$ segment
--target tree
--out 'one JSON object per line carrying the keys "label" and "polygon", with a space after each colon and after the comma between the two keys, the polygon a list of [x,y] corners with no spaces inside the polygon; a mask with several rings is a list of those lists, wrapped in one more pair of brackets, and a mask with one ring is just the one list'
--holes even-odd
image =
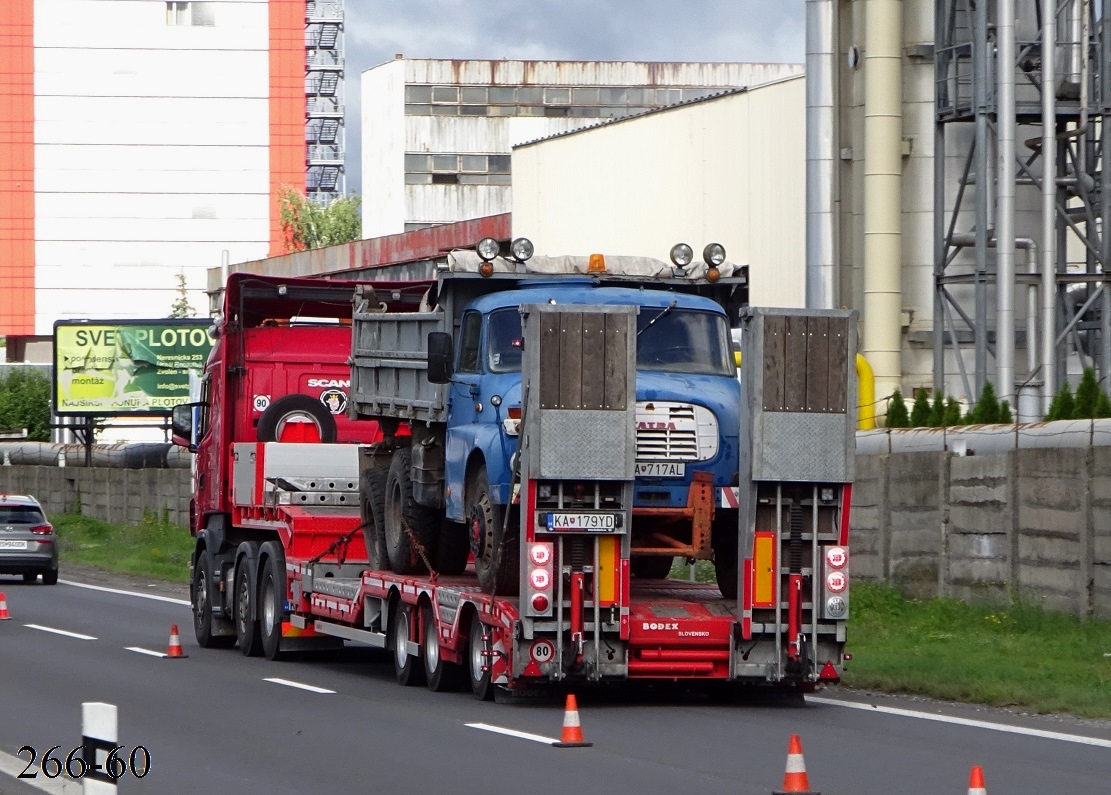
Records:
{"label": "tree", "polygon": [[992,385],[990,381],[986,381],[982,389],[980,397],[976,404],[969,413],[968,418],[971,423],[990,424],[1000,423],[1000,406]]}
{"label": "tree", "polygon": [[361,219],[359,211],[361,200],[356,194],[336,199],[326,206],[320,206],[308,200],[302,193],[290,186],[283,186],[279,193],[280,221],[287,252],[314,249],[361,239]]}
{"label": "tree", "polygon": [[1101,390],[1097,401],[1095,413],[1095,418],[1106,418],[1111,417],[1111,399],[1109,399],[1108,395]]}
{"label": "tree", "polygon": [[1075,394],[1075,412],[1073,418],[1081,419],[1094,417],[1100,392],[1100,388],[1096,379],[1094,368],[1085,368]]}
{"label": "tree", "polygon": [[916,390],[915,398],[911,412],[909,422],[909,427],[925,427],[929,425],[931,410],[929,399],[926,388]]}
{"label": "tree", "polygon": [[1067,382],[1066,382],[1054,398],[1046,418],[1049,421],[1075,418],[1075,403],[1073,395]]}
{"label": "tree", "polygon": [[928,423],[930,427],[940,427],[945,425],[946,404],[944,394],[940,391],[935,394],[935,399],[931,408]]}
{"label": "tree", "polygon": [[888,406],[885,427],[891,428],[904,427],[909,427],[910,420],[903,396],[900,390],[896,388],[891,397]]}
{"label": "tree", "polygon": [[13,368],[0,378],[0,428],[7,430],[19,430],[26,427],[29,441],[50,441],[51,391],[49,379],[43,374],[32,368]]}
{"label": "tree", "polygon": [[946,404],[944,421],[943,424],[948,427],[956,426],[961,424],[961,408],[959,403],[954,397],[949,397]]}
{"label": "tree", "polygon": [[196,315],[196,311],[189,302],[188,293],[186,287],[186,279],[184,273],[179,273],[176,278],[177,280],[177,296],[172,305],[170,313],[167,317],[174,318],[182,318],[193,317]]}
{"label": "tree", "polygon": [[1008,401],[1005,400],[1000,403],[999,410],[998,422],[1004,424],[1010,424],[1014,422],[1012,411]]}

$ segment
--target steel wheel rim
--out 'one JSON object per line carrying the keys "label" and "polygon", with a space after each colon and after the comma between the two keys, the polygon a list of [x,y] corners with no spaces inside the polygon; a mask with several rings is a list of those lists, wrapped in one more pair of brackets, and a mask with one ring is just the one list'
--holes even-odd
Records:
{"label": "steel wheel rim", "polygon": [[432,619],[431,610],[426,614],[427,618],[425,629],[425,647],[424,652],[429,672],[434,672],[438,669],[440,661],[440,652],[438,634],[436,627]]}
{"label": "steel wheel rim", "polygon": [[205,571],[198,567],[195,577],[195,601],[194,616],[198,626],[202,623],[206,614],[207,606],[208,602],[207,597],[207,577]]}
{"label": "steel wheel rim", "polygon": [[399,609],[397,616],[396,623],[397,628],[395,636],[395,652],[396,662],[399,669],[404,669],[408,661],[408,653],[406,647],[409,635],[409,621],[406,609]]}
{"label": "steel wheel rim", "polygon": [[237,626],[240,632],[244,637],[247,633],[247,628],[248,624],[247,615],[247,605],[250,594],[248,580],[244,572],[239,575],[239,584],[238,593],[239,597],[236,612]]}
{"label": "steel wheel rim", "polygon": [[263,591],[263,603],[262,607],[264,623],[268,633],[275,625],[276,612],[274,606],[274,579],[272,575],[268,575],[265,580]]}
{"label": "steel wheel rim", "polygon": [[476,682],[481,682],[483,677],[484,651],[484,645],[482,639],[482,627],[481,623],[476,621],[474,624],[470,641],[470,667],[472,679]]}

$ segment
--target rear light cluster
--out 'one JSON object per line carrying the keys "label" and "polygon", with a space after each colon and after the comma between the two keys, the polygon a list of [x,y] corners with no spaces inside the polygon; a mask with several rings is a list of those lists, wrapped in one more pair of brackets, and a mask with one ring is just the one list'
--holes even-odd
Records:
{"label": "rear light cluster", "polygon": [[39,535],[49,535],[53,534],[53,527],[49,524],[41,524],[33,527],[29,530],[34,534]]}
{"label": "rear light cluster", "polygon": [[848,593],[848,551],[842,546],[832,546],[825,549],[823,565],[823,619],[842,620],[847,619],[849,610]]}
{"label": "rear light cluster", "polygon": [[526,609],[531,616],[548,616],[552,615],[554,567],[554,544],[550,542],[533,542],[528,545],[527,576],[527,596],[525,602]]}

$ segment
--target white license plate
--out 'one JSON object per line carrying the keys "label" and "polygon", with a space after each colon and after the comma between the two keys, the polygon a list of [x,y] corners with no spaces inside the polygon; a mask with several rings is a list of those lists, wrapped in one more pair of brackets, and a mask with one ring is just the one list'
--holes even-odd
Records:
{"label": "white license plate", "polygon": [[554,531],[607,532],[613,532],[616,528],[616,514],[611,514],[550,513],[548,517],[548,529]]}
{"label": "white license plate", "polygon": [[681,462],[636,462],[636,476],[659,477],[681,477],[685,476],[685,463]]}
{"label": "white license plate", "polygon": [[22,540],[0,540],[0,549],[25,550],[27,549],[27,542]]}

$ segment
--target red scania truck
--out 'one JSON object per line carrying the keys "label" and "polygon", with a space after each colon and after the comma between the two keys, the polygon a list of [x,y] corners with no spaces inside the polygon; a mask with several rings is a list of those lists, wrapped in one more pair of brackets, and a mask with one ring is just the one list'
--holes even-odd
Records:
{"label": "red scania truck", "polygon": [[[805,689],[841,678],[848,611],[848,529],[855,405],[855,315],[838,311],[730,309],[730,319],[744,327],[740,444],[725,510],[712,497],[697,507],[713,533],[719,586],[635,574],[638,525],[656,516],[636,503],[634,491],[644,474],[640,436],[647,401],[638,394],[638,351],[655,316],[675,312],[679,297],[660,305],[635,296],[657,290],[733,296],[715,262],[697,269],[658,262],[625,274],[604,259],[553,258],[540,267],[498,255],[415,280],[350,281],[233,274],[227,281],[213,349],[195,403],[174,410],[174,439],[197,452],[191,530],[196,539],[190,590],[197,641],[203,648],[238,645],[242,653],[277,659],[286,651],[358,643],[391,650],[398,682],[443,690],[467,685],[478,698],[576,680],[729,681]],[[586,278],[607,284],[606,300],[521,302],[508,346],[519,356],[519,389],[502,423],[515,443],[504,511],[485,495],[466,498],[472,510],[462,526],[435,510],[436,462],[443,454],[423,423],[426,410],[481,412],[477,391],[457,374],[468,340],[462,299]],[[503,542],[483,551],[489,571],[511,573],[481,584],[476,573],[476,532]],[[402,574],[382,547],[402,543],[413,559]],[[689,531],[686,541],[655,532],[664,549],[692,550]],[[482,398],[498,406],[510,393]],[[485,329],[469,342],[485,345]]]}

